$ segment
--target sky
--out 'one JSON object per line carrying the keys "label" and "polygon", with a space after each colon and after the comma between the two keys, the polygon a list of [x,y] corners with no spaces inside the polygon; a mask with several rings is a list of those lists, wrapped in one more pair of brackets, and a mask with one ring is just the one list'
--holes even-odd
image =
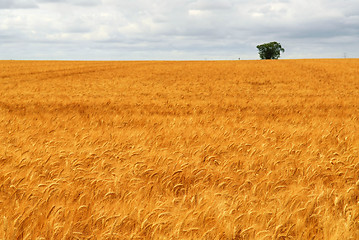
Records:
{"label": "sky", "polygon": [[285,51],[280,58],[285,59],[312,58],[359,58],[359,0],[353,0],[0,0],[0,59],[38,60],[212,60],[259,59],[257,45],[273,41],[280,42]]}

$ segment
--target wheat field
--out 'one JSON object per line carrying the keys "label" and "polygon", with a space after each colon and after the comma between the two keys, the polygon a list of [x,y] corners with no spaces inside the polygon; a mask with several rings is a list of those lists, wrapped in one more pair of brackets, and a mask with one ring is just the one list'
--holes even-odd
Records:
{"label": "wheat field", "polygon": [[94,61],[0,61],[0,239],[256,239],[359,239],[359,59],[315,59],[311,60],[227,61],[124,61],[120,62]]}

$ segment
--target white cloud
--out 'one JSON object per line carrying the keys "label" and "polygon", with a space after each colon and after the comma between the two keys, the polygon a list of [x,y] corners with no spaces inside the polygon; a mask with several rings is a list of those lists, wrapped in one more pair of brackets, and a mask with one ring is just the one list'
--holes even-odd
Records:
{"label": "white cloud", "polygon": [[[309,1],[291,0],[175,0],[131,0],[4,0],[0,1],[0,58],[7,59],[37,58],[58,58],[79,59],[83,58],[104,59],[177,59],[181,58],[194,59],[214,58],[227,59],[245,58],[250,59],[258,59],[255,45],[269,41],[277,41],[282,43],[286,51],[283,57],[339,57],[346,51],[348,56],[359,57],[357,46],[359,35],[359,2],[355,0],[313,0]],[[50,47],[54,50],[50,53],[46,49]]]}
{"label": "white cloud", "polygon": [[191,16],[202,17],[206,15],[209,15],[210,12],[206,10],[190,9],[189,11],[188,9],[188,14]]}

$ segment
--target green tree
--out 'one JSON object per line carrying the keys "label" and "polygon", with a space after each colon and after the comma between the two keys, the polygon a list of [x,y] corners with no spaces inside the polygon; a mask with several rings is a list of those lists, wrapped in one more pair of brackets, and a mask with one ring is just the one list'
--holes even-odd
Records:
{"label": "green tree", "polygon": [[259,55],[261,59],[278,59],[280,56],[280,52],[284,52],[285,51],[284,48],[282,48],[281,44],[276,42],[272,42],[263,44],[257,46],[258,52],[259,50]]}

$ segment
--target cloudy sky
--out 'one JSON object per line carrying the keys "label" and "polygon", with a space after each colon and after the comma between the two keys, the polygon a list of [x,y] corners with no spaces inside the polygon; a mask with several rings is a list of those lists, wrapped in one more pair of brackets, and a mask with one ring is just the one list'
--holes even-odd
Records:
{"label": "cloudy sky", "polygon": [[257,44],[273,41],[280,42],[287,52],[281,55],[283,59],[296,58],[328,58],[359,57],[359,0],[354,0],[0,0],[0,59],[47,59],[94,60],[181,60],[246,59],[258,59]]}

